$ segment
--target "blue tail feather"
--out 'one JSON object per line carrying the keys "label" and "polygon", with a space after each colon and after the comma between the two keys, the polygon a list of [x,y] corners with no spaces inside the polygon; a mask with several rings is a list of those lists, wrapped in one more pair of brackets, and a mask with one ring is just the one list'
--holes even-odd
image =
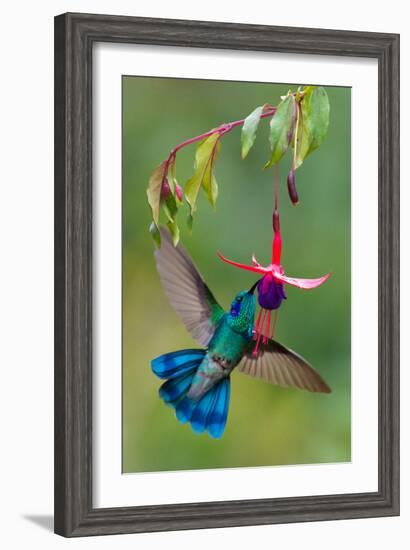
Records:
{"label": "blue tail feather", "polygon": [[171,378],[164,383],[160,388],[159,393],[160,397],[167,403],[172,403],[177,401],[183,395],[188,391],[192,382],[193,378],[195,374],[195,369],[189,372],[181,375],[175,378]]}
{"label": "blue tail feather", "polygon": [[230,395],[230,378],[225,378],[220,381],[197,401],[188,398],[187,394],[195,374],[207,350],[193,349],[188,349],[162,355],[154,359],[151,363],[153,372],[161,379],[167,379],[160,388],[159,394],[165,403],[175,408],[177,419],[182,423],[190,422],[193,432],[200,433],[207,431],[213,438],[219,438],[223,434],[227,419]]}
{"label": "blue tail feather", "polygon": [[195,408],[196,402],[186,397],[182,398],[176,407],[176,416],[178,420],[182,423],[186,423],[186,422],[190,421],[193,410]]}
{"label": "blue tail feather", "polygon": [[205,431],[207,424],[207,420],[214,403],[217,391],[210,390],[197,402],[190,419],[191,426],[194,432],[201,433]]}
{"label": "blue tail feather", "polygon": [[153,371],[159,378],[166,379],[177,377],[192,370],[195,370],[204,357],[206,350],[196,349],[187,349],[169,353],[160,356],[151,361],[151,366]]}
{"label": "blue tail feather", "polygon": [[217,389],[218,393],[215,404],[209,416],[207,426],[207,430],[210,435],[215,438],[221,437],[224,431],[227,419],[230,397],[230,381],[229,378],[220,382]]}
{"label": "blue tail feather", "polygon": [[206,430],[208,434],[215,438],[220,438],[224,431],[228,414],[230,395],[230,378],[224,378],[212,388],[200,399],[196,402],[186,397],[180,400],[176,407],[176,415],[178,420],[182,423],[190,422],[194,432],[201,433]]}

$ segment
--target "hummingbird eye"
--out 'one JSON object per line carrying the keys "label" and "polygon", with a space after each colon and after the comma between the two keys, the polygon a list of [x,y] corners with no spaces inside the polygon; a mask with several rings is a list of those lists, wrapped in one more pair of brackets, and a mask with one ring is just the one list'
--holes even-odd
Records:
{"label": "hummingbird eye", "polygon": [[240,296],[237,298],[237,302],[239,302],[239,304],[242,300],[242,296]]}

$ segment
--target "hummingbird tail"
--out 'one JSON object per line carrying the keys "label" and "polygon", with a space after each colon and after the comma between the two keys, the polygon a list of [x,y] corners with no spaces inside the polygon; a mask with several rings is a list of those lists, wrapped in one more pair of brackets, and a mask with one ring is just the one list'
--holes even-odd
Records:
{"label": "hummingbird tail", "polygon": [[209,435],[215,438],[220,438],[224,431],[228,414],[230,395],[230,377],[222,379],[218,382],[196,402],[186,396],[180,400],[176,407],[176,415],[178,420],[183,423],[190,422],[193,432],[200,433],[207,431]]}
{"label": "hummingbird tail", "polygon": [[187,395],[196,372],[207,350],[188,349],[162,355],[153,360],[151,364],[153,372],[161,379],[167,379],[165,383],[160,387],[159,394],[163,401],[175,409],[177,419],[183,423],[190,422],[193,432],[200,433],[207,431],[213,438],[219,438],[223,433],[226,423],[229,405],[230,393],[230,378],[224,378],[217,383],[198,400],[190,399]]}

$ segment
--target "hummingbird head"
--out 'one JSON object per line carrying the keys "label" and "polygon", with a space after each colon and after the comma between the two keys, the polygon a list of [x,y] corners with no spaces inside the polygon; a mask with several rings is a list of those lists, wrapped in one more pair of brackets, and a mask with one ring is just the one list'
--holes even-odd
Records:
{"label": "hummingbird head", "polygon": [[242,291],[238,293],[232,302],[229,315],[229,323],[231,328],[239,332],[248,332],[252,329],[253,325],[256,304],[253,292],[256,286],[255,284],[249,291]]}

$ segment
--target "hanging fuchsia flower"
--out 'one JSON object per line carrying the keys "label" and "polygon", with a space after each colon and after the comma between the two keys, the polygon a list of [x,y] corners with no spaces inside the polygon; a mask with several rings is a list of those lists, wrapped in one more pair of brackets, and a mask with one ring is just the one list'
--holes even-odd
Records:
{"label": "hanging fuchsia flower", "polygon": [[275,210],[273,221],[274,231],[274,236],[272,246],[272,263],[265,267],[258,263],[254,255],[252,258],[252,265],[247,265],[235,262],[228,259],[218,252],[218,256],[225,262],[236,267],[262,275],[262,278],[257,282],[258,296],[258,302],[262,309],[259,313],[254,329],[254,337],[257,341],[254,353],[257,354],[259,343],[262,336],[263,342],[266,343],[268,339],[273,337],[277,319],[277,315],[275,315],[272,330],[270,329],[271,323],[271,314],[272,310],[276,310],[275,314],[283,301],[286,297],[284,286],[286,284],[307,290],[315,288],[321,285],[330,277],[331,273],[315,279],[295,278],[286,276],[280,262],[281,256],[282,242],[279,227],[279,217]]}

